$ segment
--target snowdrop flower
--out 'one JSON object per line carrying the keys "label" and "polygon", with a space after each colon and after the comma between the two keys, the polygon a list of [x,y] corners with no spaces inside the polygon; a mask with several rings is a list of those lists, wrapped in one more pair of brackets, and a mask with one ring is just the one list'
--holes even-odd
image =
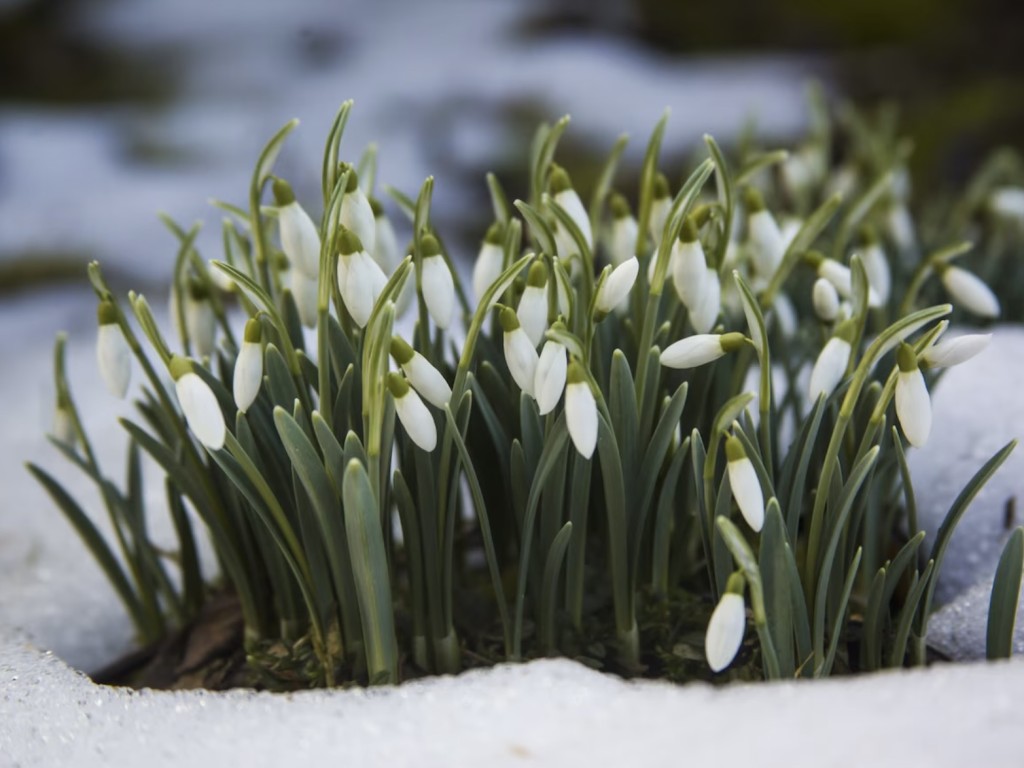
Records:
{"label": "snowdrop flower", "polygon": [[[593,249],[593,239],[589,216],[581,201],[577,192],[573,189],[570,178],[564,169],[553,164],[549,182],[549,190],[553,200],[567,213],[581,233],[583,239],[591,250]],[[565,244],[570,250],[565,251],[559,250],[559,256],[566,259],[578,250],[574,240],[563,230],[563,239]],[[563,229],[561,222],[556,222],[556,230]]]}
{"label": "snowdrop flower", "polygon": [[201,358],[210,356],[214,352],[216,332],[216,318],[209,300],[208,288],[197,279],[191,279],[186,290],[184,305],[184,313],[185,329],[194,349],[195,354]]}
{"label": "snowdrop flower", "polygon": [[700,304],[705,291],[708,268],[704,251],[698,236],[698,229],[692,215],[685,220],[677,242],[673,243],[670,259],[673,281],[679,299],[691,312]]}
{"label": "snowdrop flower", "polygon": [[455,291],[453,278],[447,263],[442,255],[439,243],[433,235],[428,234],[421,239],[422,264],[421,281],[422,294],[429,314],[439,329],[446,330],[450,325],[454,314],[455,302]]}
{"label": "snowdrop flower", "polygon": [[655,250],[659,246],[668,217],[671,210],[672,200],[668,179],[659,171],[655,176],[653,187],[652,201],[649,222],[649,234],[654,242]]}
{"label": "snowdrop flower", "polygon": [[232,293],[235,289],[235,283],[228,275],[213,265],[212,260],[207,260],[206,269],[211,281],[217,289],[225,293]]}
{"label": "snowdrop flower", "polygon": [[909,211],[905,204],[898,203],[890,206],[886,216],[885,226],[889,236],[901,251],[912,251],[916,245],[916,235],[914,225]]}
{"label": "snowdrop flower", "polygon": [[732,332],[724,334],[703,334],[693,335],[675,342],[667,347],[661,354],[660,361],[663,366],[678,369],[694,368],[716,360],[728,353],[739,350],[748,339],[741,333]]}
{"label": "snowdrop flower", "polygon": [[827,278],[820,277],[815,280],[812,291],[812,302],[816,315],[824,322],[831,323],[837,318],[839,310],[839,298],[835,287]]}
{"label": "snowdrop flower", "polygon": [[639,262],[635,257],[631,257],[614,268],[606,267],[608,274],[599,286],[595,300],[595,305],[599,319],[620,305],[627,301],[629,293],[634,285],[639,269]]}
{"label": "snowdrop flower", "polygon": [[402,258],[396,235],[393,227],[379,202],[375,198],[370,198],[369,203],[374,216],[374,248],[371,254],[386,275],[391,275],[401,262]]}
{"label": "snowdrop flower", "polygon": [[809,394],[811,401],[815,401],[823,395],[827,397],[832,393],[845,376],[851,354],[851,343],[855,329],[854,321],[848,320],[840,324],[835,333],[824,346],[813,366],[810,379]]}
{"label": "snowdrop flower", "polygon": [[782,335],[787,338],[792,336],[796,333],[799,323],[796,311],[791,300],[787,294],[780,292],[775,297],[773,301],[769,317],[772,319]]}
{"label": "snowdrop flower", "polygon": [[634,257],[638,236],[638,223],[631,213],[627,200],[621,195],[616,193],[611,196],[610,207],[613,217],[610,235],[609,254],[613,265],[617,266]]}
{"label": "snowdrop flower", "polygon": [[535,347],[540,343],[548,326],[548,299],[547,294],[548,272],[547,268],[543,262],[538,260],[533,263],[528,271],[527,284],[520,298],[516,313],[520,324],[531,342]]}
{"label": "snowdrop flower", "polygon": [[361,240],[352,230],[343,227],[339,230],[338,245],[339,253],[337,271],[339,290],[347,310],[358,327],[363,328],[368,321],[373,308],[385,285],[387,279],[379,266],[364,249]]}
{"label": "snowdrop flower", "polygon": [[753,188],[746,188],[744,195],[744,202],[748,215],[748,247],[758,277],[769,280],[782,261],[785,250],[785,245],[779,228],[771,213],[767,210],[760,192]]}
{"label": "snowdrop flower", "polygon": [[991,340],[991,334],[968,334],[951,339],[939,341],[925,350],[919,361],[929,368],[935,368],[952,367],[972,358],[987,348]]}
{"label": "snowdrop flower", "polygon": [[452,392],[450,387],[440,372],[420,353],[416,351],[403,339],[397,335],[392,338],[390,349],[390,354],[402,370],[410,384],[429,402],[437,408],[442,408],[449,402]]}
{"label": "snowdrop flower", "polygon": [[437,439],[436,425],[432,416],[416,392],[405,378],[395,372],[388,372],[387,377],[387,386],[394,400],[396,414],[409,437],[418,447],[425,451],[430,452],[436,447]]}
{"label": "snowdrop flower", "polygon": [[891,272],[889,262],[872,228],[865,226],[864,233],[865,245],[859,254],[866,273],[870,287],[876,292],[880,306],[888,302],[891,292]]}
{"label": "snowdrop flower", "polygon": [[784,253],[789,247],[804,224],[802,220],[796,217],[790,216],[782,220],[779,224],[779,229]]}
{"label": "snowdrop flower", "polygon": [[194,370],[193,363],[187,359],[176,355],[171,358],[169,365],[169,373],[174,380],[177,397],[188,427],[203,446],[210,450],[218,450],[223,447],[226,435],[225,422],[216,397],[209,386]]}
{"label": "snowdrop flower", "polygon": [[792,195],[799,196],[809,192],[810,188],[820,181],[826,170],[826,161],[820,148],[814,145],[805,145],[795,152],[790,154],[780,168],[782,180]]}
{"label": "snowdrop flower", "polygon": [[503,345],[506,362],[513,379],[522,391],[532,396],[534,392],[534,380],[539,360],[535,346],[521,326],[516,313],[506,306],[499,314],[499,320],[503,330]]}
{"label": "snowdrop flower", "polygon": [[69,407],[58,399],[58,403],[54,413],[54,419],[52,429],[52,433],[54,438],[66,446],[73,448],[77,441],[77,437],[73,418]]}
{"label": "snowdrop flower", "polygon": [[712,672],[720,672],[730,665],[738,652],[742,642],[746,627],[745,605],[743,595],[745,581],[740,571],[730,575],[725,592],[716,606],[710,619],[705,640],[705,654]]}
{"label": "snowdrop flower", "polygon": [[898,373],[895,391],[895,403],[897,416],[909,443],[917,448],[925,444],[930,432],[932,415],[930,397],[913,348],[902,341],[897,350]]}
{"label": "snowdrop flower", "polygon": [[567,371],[567,350],[559,341],[547,340],[541,352],[535,372],[534,383],[534,391],[540,415],[545,415],[551,412],[557,404],[566,385]]}
{"label": "snowdrop flower", "polygon": [[726,438],[725,448],[727,459],[727,472],[733,496],[736,501],[742,515],[752,530],[758,533],[761,529],[764,521],[764,501],[762,489],[756,471],[746,453],[742,443],[737,437],[731,435]]}
{"label": "snowdrop flower", "polygon": [[996,318],[1000,313],[1000,307],[998,299],[992,291],[982,280],[972,273],[955,265],[941,264],[936,266],[943,284],[955,304],[972,313],[984,318]]}
{"label": "snowdrop flower", "polygon": [[989,210],[998,217],[1019,223],[1024,222],[1024,187],[1003,186],[992,190],[988,199]]}
{"label": "snowdrop flower", "polygon": [[354,168],[347,166],[349,174],[339,213],[339,221],[340,225],[352,231],[359,239],[367,253],[375,253],[376,224],[374,214],[368,198],[359,186],[358,176]]}
{"label": "snowdrop flower", "polygon": [[233,377],[233,395],[238,410],[245,413],[257,397],[263,378],[262,324],[257,316],[248,320],[245,326],[242,346],[236,360]]}
{"label": "snowdrop flower", "polygon": [[[844,298],[852,298],[852,276],[850,268],[830,258],[826,257],[815,251],[811,251],[805,254],[804,259],[815,271],[818,277],[828,280]],[[881,301],[879,295],[871,285],[869,280],[868,291],[868,304],[872,307],[881,307]]]}
{"label": "snowdrop flower", "polygon": [[289,287],[292,293],[298,312],[300,320],[304,326],[311,329],[316,327],[318,319],[319,283],[318,279],[310,279],[298,269],[290,270],[288,278]]}
{"label": "snowdrop flower", "polygon": [[717,269],[706,267],[704,283],[698,305],[690,310],[690,321],[698,334],[706,334],[713,328],[721,310],[721,285]]}
{"label": "snowdrop flower", "polygon": [[500,276],[504,265],[503,233],[501,223],[495,222],[488,230],[486,234],[473,269],[472,279],[473,291],[477,302],[481,301],[486,292]]}
{"label": "snowdrop flower", "polygon": [[596,402],[584,369],[578,361],[573,360],[568,367],[565,395],[565,410],[567,427],[574,446],[583,457],[589,459],[593,454],[597,442],[598,426]]}
{"label": "snowdrop flower", "polygon": [[273,193],[278,210],[278,220],[282,249],[294,267],[308,279],[317,279],[319,275],[321,244],[318,230],[310,217],[297,201],[290,185],[285,180],[275,179],[272,186]]}
{"label": "snowdrop flower", "polygon": [[117,312],[112,302],[104,299],[98,306],[97,313],[99,326],[97,338],[97,362],[101,376],[109,392],[119,399],[125,398],[131,377],[131,352],[117,319]]}

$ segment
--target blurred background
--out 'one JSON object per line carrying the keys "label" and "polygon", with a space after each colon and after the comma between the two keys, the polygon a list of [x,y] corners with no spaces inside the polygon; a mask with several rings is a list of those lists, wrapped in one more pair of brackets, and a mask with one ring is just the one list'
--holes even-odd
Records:
{"label": "blurred background", "polygon": [[650,130],[666,106],[673,109],[665,146],[676,179],[702,133],[711,132],[724,144],[752,125],[762,143],[784,145],[806,125],[805,85],[812,79],[822,82],[834,104],[847,99],[897,120],[916,145],[910,168],[918,185],[939,186],[959,183],[997,144],[1024,145],[1024,48],[1019,41],[1024,4],[1002,0],[799,0],[690,2],[655,0],[293,0],[288,2],[185,0],[0,0],[0,285],[6,294],[63,280],[85,285],[82,263],[96,257],[124,284],[145,289],[168,274],[176,244],[155,216],[163,210],[185,225],[204,218],[203,256],[214,257],[219,246],[219,214],[206,203],[211,196],[242,203],[254,159],[267,138],[292,116],[303,120],[277,167],[314,211],[318,206],[321,141],[341,100],[356,99],[342,154],[354,161],[371,140],[380,146],[379,180],[413,194],[428,173],[437,176],[435,212],[449,237],[472,254],[489,218],[484,172],[495,170],[514,194],[536,122],[569,113],[574,117],[559,156],[581,178],[623,131],[632,136],[624,167],[637,166]]}

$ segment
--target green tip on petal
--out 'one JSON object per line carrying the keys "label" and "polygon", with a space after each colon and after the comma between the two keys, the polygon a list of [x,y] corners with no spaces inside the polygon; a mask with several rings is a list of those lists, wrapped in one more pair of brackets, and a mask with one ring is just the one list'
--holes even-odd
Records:
{"label": "green tip on petal", "polygon": [[295,202],[296,198],[292,189],[289,183],[283,179],[275,178],[272,185],[272,190],[276,205],[280,208]]}
{"label": "green tip on petal", "polygon": [[572,189],[571,181],[567,172],[560,166],[553,164],[549,180],[549,189],[552,195],[556,195],[564,191]]}
{"label": "green tip on petal", "polygon": [[359,182],[357,172],[350,164],[343,168],[343,172],[347,170],[348,172],[348,176],[345,191],[348,194],[355,192],[358,187]]}
{"label": "green tip on petal", "polygon": [[168,365],[168,370],[173,380],[177,381],[183,376],[194,371],[192,362],[188,359],[179,355],[173,355]]}
{"label": "green tip on petal", "polygon": [[752,187],[746,187],[743,192],[743,201],[748,213],[753,214],[765,210],[765,205],[763,197],[759,191]]}
{"label": "green tip on petal", "polygon": [[249,319],[246,323],[244,330],[244,341],[248,343],[253,343],[257,344],[261,342],[263,333],[262,325],[258,315]]}
{"label": "green tip on petal", "polygon": [[729,435],[726,439],[725,446],[726,457],[728,462],[740,461],[748,458],[742,443],[738,438],[733,435]]}
{"label": "green tip on petal", "polygon": [[485,235],[484,240],[485,243],[493,245],[501,245],[503,242],[504,233],[502,224],[499,222],[494,222],[488,229]]}
{"label": "green tip on petal", "polygon": [[624,196],[618,193],[613,193],[610,198],[610,209],[615,219],[627,218],[631,212],[628,202]]}
{"label": "green tip on petal", "polygon": [[369,197],[368,199],[370,207],[375,218],[380,218],[384,214],[384,210],[382,205],[379,200],[374,197]]}
{"label": "green tip on petal", "polygon": [[694,217],[691,215],[686,218],[682,227],[679,238],[682,243],[694,243],[698,238],[698,227]]}
{"label": "green tip on petal", "polygon": [[659,172],[655,176],[653,187],[653,199],[658,200],[664,199],[670,197],[670,187],[666,176],[663,173]]}
{"label": "green tip on petal", "polygon": [[725,590],[725,594],[736,594],[742,596],[744,592],[746,584],[746,580],[742,571],[735,571],[729,576]]}
{"label": "green tip on petal", "polygon": [[803,259],[806,264],[813,269],[817,270],[825,260],[825,257],[820,251],[810,250],[803,255]]}
{"label": "green tip on petal", "polygon": [[499,321],[505,333],[510,333],[521,327],[520,323],[514,310],[509,307],[504,307],[499,314]]}
{"label": "green tip on petal", "polygon": [[100,302],[97,308],[98,325],[108,325],[117,323],[117,311],[112,301],[105,300]]}
{"label": "green tip on petal", "polygon": [[739,350],[747,343],[748,339],[744,334],[737,332],[731,332],[723,334],[719,338],[719,342],[724,352],[731,353]]}
{"label": "green tip on petal", "polygon": [[357,235],[349,229],[344,227],[340,227],[338,232],[337,241],[337,250],[343,257],[363,250],[363,246]]}
{"label": "green tip on petal", "polygon": [[862,241],[865,245],[872,245],[878,242],[878,237],[877,232],[874,226],[870,224],[864,224],[861,228],[859,233]]}
{"label": "green tip on petal", "polygon": [[410,390],[410,386],[407,380],[402,376],[394,372],[389,372],[386,381],[388,388],[393,397],[397,400],[406,396]]}
{"label": "green tip on petal", "polygon": [[834,333],[834,336],[850,344],[853,342],[857,328],[857,324],[853,318],[850,318],[839,324]]}
{"label": "green tip on petal", "polygon": [[902,341],[897,349],[896,356],[897,364],[901,372],[907,373],[916,370],[918,367],[917,356],[912,346]]}
{"label": "green tip on petal", "polygon": [[584,383],[589,381],[584,368],[578,360],[574,359],[568,365],[566,383],[571,384]]}
{"label": "green tip on petal", "polygon": [[546,286],[548,281],[548,270],[543,261],[535,261],[531,266],[528,272],[527,281],[527,285],[536,288],[542,288]]}
{"label": "green tip on petal", "polygon": [[404,365],[414,358],[415,353],[414,349],[401,337],[396,335],[392,337],[390,348],[390,353],[399,365]]}
{"label": "green tip on petal", "polygon": [[428,233],[421,238],[420,244],[422,256],[425,258],[442,254],[438,239],[433,235]]}

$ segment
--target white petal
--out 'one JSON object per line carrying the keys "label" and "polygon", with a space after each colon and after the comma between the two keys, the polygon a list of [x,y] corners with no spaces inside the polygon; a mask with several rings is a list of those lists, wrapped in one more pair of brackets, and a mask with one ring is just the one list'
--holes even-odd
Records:
{"label": "white petal", "polygon": [[952,367],[972,358],[984,350],[990,344],[991,334],[968,334],[954,338],[943,340],[928,348],[923,355],[924,360],[930,367]]}
{"label": "white petal", "polygon": [[767,278],[774,274],[780,263],[784,254],[785,246],[781,233],[775,220],[767,210],[761,210],[750,216],[748,224],[750,247],[750,252],[753,259],[755,268],[760,276]]}
{"label": "white petal", "polygon": [[346,307],[353,320],[360,328],[365,327],[375,304],[387,280],[379,266],[364,250],[352,254],[340,256],[338,260],[338,275],[340,291]]}
{"label": "white petal", "polygon": [[296,200],[278,209],[278,217],[282,248],[292,265],[309,279],[318,278],[321,245],[318,231],[312,220]]}
{"label": "white petal", "polygon": [[823,277],[818,277],[815,282],[812,291],[812,302],[815,312],[820,319],[826,322],[833,322],[839,314],[839,298],[835,287],[830,281]]}
{"label": "white petal", "polygon": [[827,396],[831,394],[842,380],[845,375],[851,351],[850,343],[838,337],[832,337],[826,344],[819,355],[812,369],[810,380],[809,393],[811,401],[815,403],[822,394]]}
{"label": "white petal", "polygon": [[852,294],[852,282],[851,273],[849,268],[831,259],[826,258],[821,263],[818,268],[817,272],[819,276],[826,279],[833,284],[839,294],[846,298],[850,298]]}
{"label": "white petal", "polygon": [[504,256],[503,248],[499,245],[485,242],[482,246],[474,266],[472,279],[474,294],[478,302],[482,299],[485,293],[501,274]]}
{"label": "white petal", "polygon": [[706,657],[713,672],[719,672],[729,666],[735,657],[741,646],[746,627],[745,607],[743,597],[733,593],[725,593],[715,607],[708,626],[705,642]]}
{"label": "white petal", "polygon": [[194,349],[195,354],[199,357],[208,357],[213,354],[215,348],[216,326],[216,317],[209,302],[205,300],[196,300],[186,296],[185,303],[185,319],[186,329]]}
{"label": "white petal", "polygon": [[655,250],[659,246],[663,233],[671,208],[672,199],[668,197],[657,199],[652,202],[649,223],[649,233],[655,245]]}
{"label": "white petal", "polygon": [[511,332],[504,333],[503,343],[506,362],[514,381],[522,391],[532,396],[534,392],[534,380],[539,359],[534,345],[521,327]]}
{"label": "white petal", "polygon": [[772,314],[779,330],[784,337],[792,337],[796,332],[799,324],[795,308],[786,293],[778,293],[775,298],[772,305]]}
{"label": "white petal", "polygon": [[584,382],[569,383],[565,390],[565,411],[568,430],[571,438],[578,452],[583,456],[588,459],[592,456],[596,446],[598,428],[596,402],[588,384]]}
{"label": "white petal", "polygon": [[131,351],[119,325],[115,323],[107,323],[99,326],[97,341],[97,360],[100,373],[105,384],[110,393],[119,398],[124,398],[130,382],[131,372]]}
{"label": "white petal", "polygon": [[699,240],[687,243],[677,240],[672,249],[671,261],[673,281],[677,294],[684,305],[691,309],[699,305],[706,287],[707,266],[704,252]]}
{"label": "white petal", "polygon": [[352,192],[345,193],[342,200],[339,216],[339,223],[349,229],[357,236],[365,250],[369,253],[375,250],[376,227],[375,218],[369,201],[362,189],[358,188]]}
{"label": "white petal", "polygon": [[403,397],[395,399],[395,407],[396,413],[404,429],[415,444],[423,450],[432,451],[436,446],[437,439],[436,426],[433,418],[420,398],[412,388]]}
{"label": "white petal", "polygon": [[860,254],[870,287],[875,291],[878,299],[878,306],[887,303],[891,292],[891,273],[889,264],[884,252],[878,244],[873,244],[866,247]]}
{"label": "white petal", "polygon": [[258,394],[263,376],[263,356],[262,347],[259,343],[243,342],[235,366],[233,378],[233,394],[236,405],[240,411],[246,412]]}
{"label": "white petal", "polygon": [[913,249],[916,244],[916,235],[912,218],[906,206],[901,204],[890,208],[885,224],[889,235],[901,250],[906,251]]}
{"label": "white petal", "polygon": [[632,215],[614,219],[611,232],[610,254],[613,265],[618,265],[626,261],[634,256],[638,235],[638,223]]}
{"label": "white petal", "polygon": [[76,434],[73,421],[69,409],[58,407],[55,411],[52,431],[55,438],[66,446],[74,446],[76,439]]}
{"label": "white petal", "polygon": [[318,280],[307,278],[303,273],[296,269],[291,271],[290,280],[290,286],[302,324],[308,328],[315,328],[318,320]]}
{"label": "white petal", "polygon": [[932,417],[930,399],[923,376],[918,368],[909,372],[899,371],[895,391],[896,412],[905,435],[912,446],[922,446],[927,441],[930,431]]}
{"label": "white petal", "polygon": [[610,312],[619,304],[626,299],[634,284],[639,270],[639,262],[634,256],[627,260],[612,270],[602,285],[596,299],[596,306],[599,312],[606,313]]}
{"label": "white petal", "polygon": [[1024,219],[1024,188],[1007,186],[994,189],[990,194],[988,203],[991,211],[997,215],[1007,219],[1020,221]]}
{"label": "white petal", "polygon": [[691,311],[690,320],[698,334],[706,334],[713,328],[720,312],[721,306],[721,286],[717,270],[710,268],[706,268],[706,274],[699,305]]}
{"label": "white petal", "polygon": [[226,293],[234,291],[235,286],[234,281],[220,269],[214,266],[211,261],[207,261],[207,270],[211,280],[216,287],[221,291]]}
{"label": "white petal", "polygon": [[522,328],[534,346],[538,345],[542,339],[547,328],[548,307],[547,290],[543,287],[527,285],[521,297],[516,313]]}
{"label": "white petal", "polygon": [[942,274],[942,282],[956,305],[978,316],[992,318],[998,317],[1001,309],[998,300],[988,285],[972,273],[957,266],[948,266]]}
{"label": "white petal", "polygon": [[209,386],[195,373],[189,372],[181,376],[175,383],[178,400],[190,430],[203,445],[211,450],[217,450],[223,447],[226,433],[225,422],[216,398]]}
{"label": "white petal", "polygon": [[589,217],[576,191],[570,188],[557,193],[554,197],[555,202],[565,210],[579,230],[588,246],[593,249],[593,240]]}
{"label": "white petal", "polygon": [[534,378],[534,390],[540,414],[545,415],[553,410],[557,404],[565,387],[567,371],[567,356],[565,347],[558,342],[549,339],[545,344],[540,355]]}
{"label": "white petal", "polygon": [[422,269],[422,290],[429,314],[439,328],[445,331],[450,325],[454,314],[455,300],[455,292],[453,279],[450,271],[442,255],[433,255],[424,259]]}
{"label": "white petal", "polygon": [[754,467],[749,457],[727,462],[727,470],[732,493],[744,518],[753,531],[757,532],[761,530],[764,520],[764,502],[762,489]]}
{"label": "white petal", "polygon": [[725,353],[718,334],[696,334],[680,340],[670,345],[661,353],[660,360],[661,364],[667,367],[678,369],[686,369],[700,366],[722,357]]}
{"label": "white petal", "polygon": [[402,368],[410,384],[429,402],[436,407],[442,408],[449,402],[452,392],[450,387],[440,372],[419,352],[415,352],[413,356]]}
{"label": "white petal", "polygon": [[400,248],[392,225],[385,214],[375,218],[375,240],[374,249],[372,253],[375,260],[386,275],[392,274],[402,260]]}

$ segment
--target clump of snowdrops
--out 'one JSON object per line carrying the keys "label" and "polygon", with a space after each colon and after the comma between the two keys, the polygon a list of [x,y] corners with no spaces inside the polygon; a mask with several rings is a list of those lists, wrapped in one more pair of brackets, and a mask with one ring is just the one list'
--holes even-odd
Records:
{"label": "clump of snowdrops", "polygon": [[[635,191],[615,188],[624,137],[615,144],[585,205],[568,172],[553,161],[568,118],[539,128],[531,149],[528,192],[511,204],[496,177],[487,177],[494,213],[467,281],[431,218],[432,177],[414,199],[385,186],[397,214],[411,222],[411,242],[403,250],[376,186],[373,150],[355,164],[341,161],[341,141],[351,104],[344,104],[330,130],[322,162],[322,200],[300,200],[272,166],[295,121],[276,134],[258,158],[245,206],[224,204],[222,259],[206,262],[194,244],[198,230],[170,225],[179,241],[170,298],[175,342],[165,337],[143,295],[115,296],[95,262],[88,271],[98,302],[98,364],[111,393],[124,398],[139,371],[134,415],[120,419],[129,440],[127,482],[122,490],[100,469],[72,398],[58,340],[56,448],[97,482],[110,519],[111,541],[46,471],[30,466],[102,565],[145,643],[193,620],[211,589],[229,589],[241,605],[248,662],[266,684],[392,683],[419,673],[453,673],[466,666],[562,653],[624,674],[792,678],[924,663],[932,596],[950,534],[977,492],[1013,448],[1009,444],[980,468],[926,548],[904,453],[929,439],[930,387],[940,369],[963,362],[986,346],[987,334],[945,336],[951,312],[971,322],[999,317],[1000,302],[986,284],[954,261],[970,247],[956,240],[928,243],[914,231],[904,153],[885,144],[866,163],[847,156],[836,168],[829,119],[819,108],[810,135],[793,152],[740,152],[728,159],[710,136],[702,159],[676,185],[659,163],[664,117],[651,135]],[[142,487],[142,455],[160,467],[178,546],[157,546],[150,540]],[[990,628],[993,655],[1005,655],[1013,624],[1014,569],[1008,566]],[[219,570],[203,573],[196,542],[208,535]]]}

